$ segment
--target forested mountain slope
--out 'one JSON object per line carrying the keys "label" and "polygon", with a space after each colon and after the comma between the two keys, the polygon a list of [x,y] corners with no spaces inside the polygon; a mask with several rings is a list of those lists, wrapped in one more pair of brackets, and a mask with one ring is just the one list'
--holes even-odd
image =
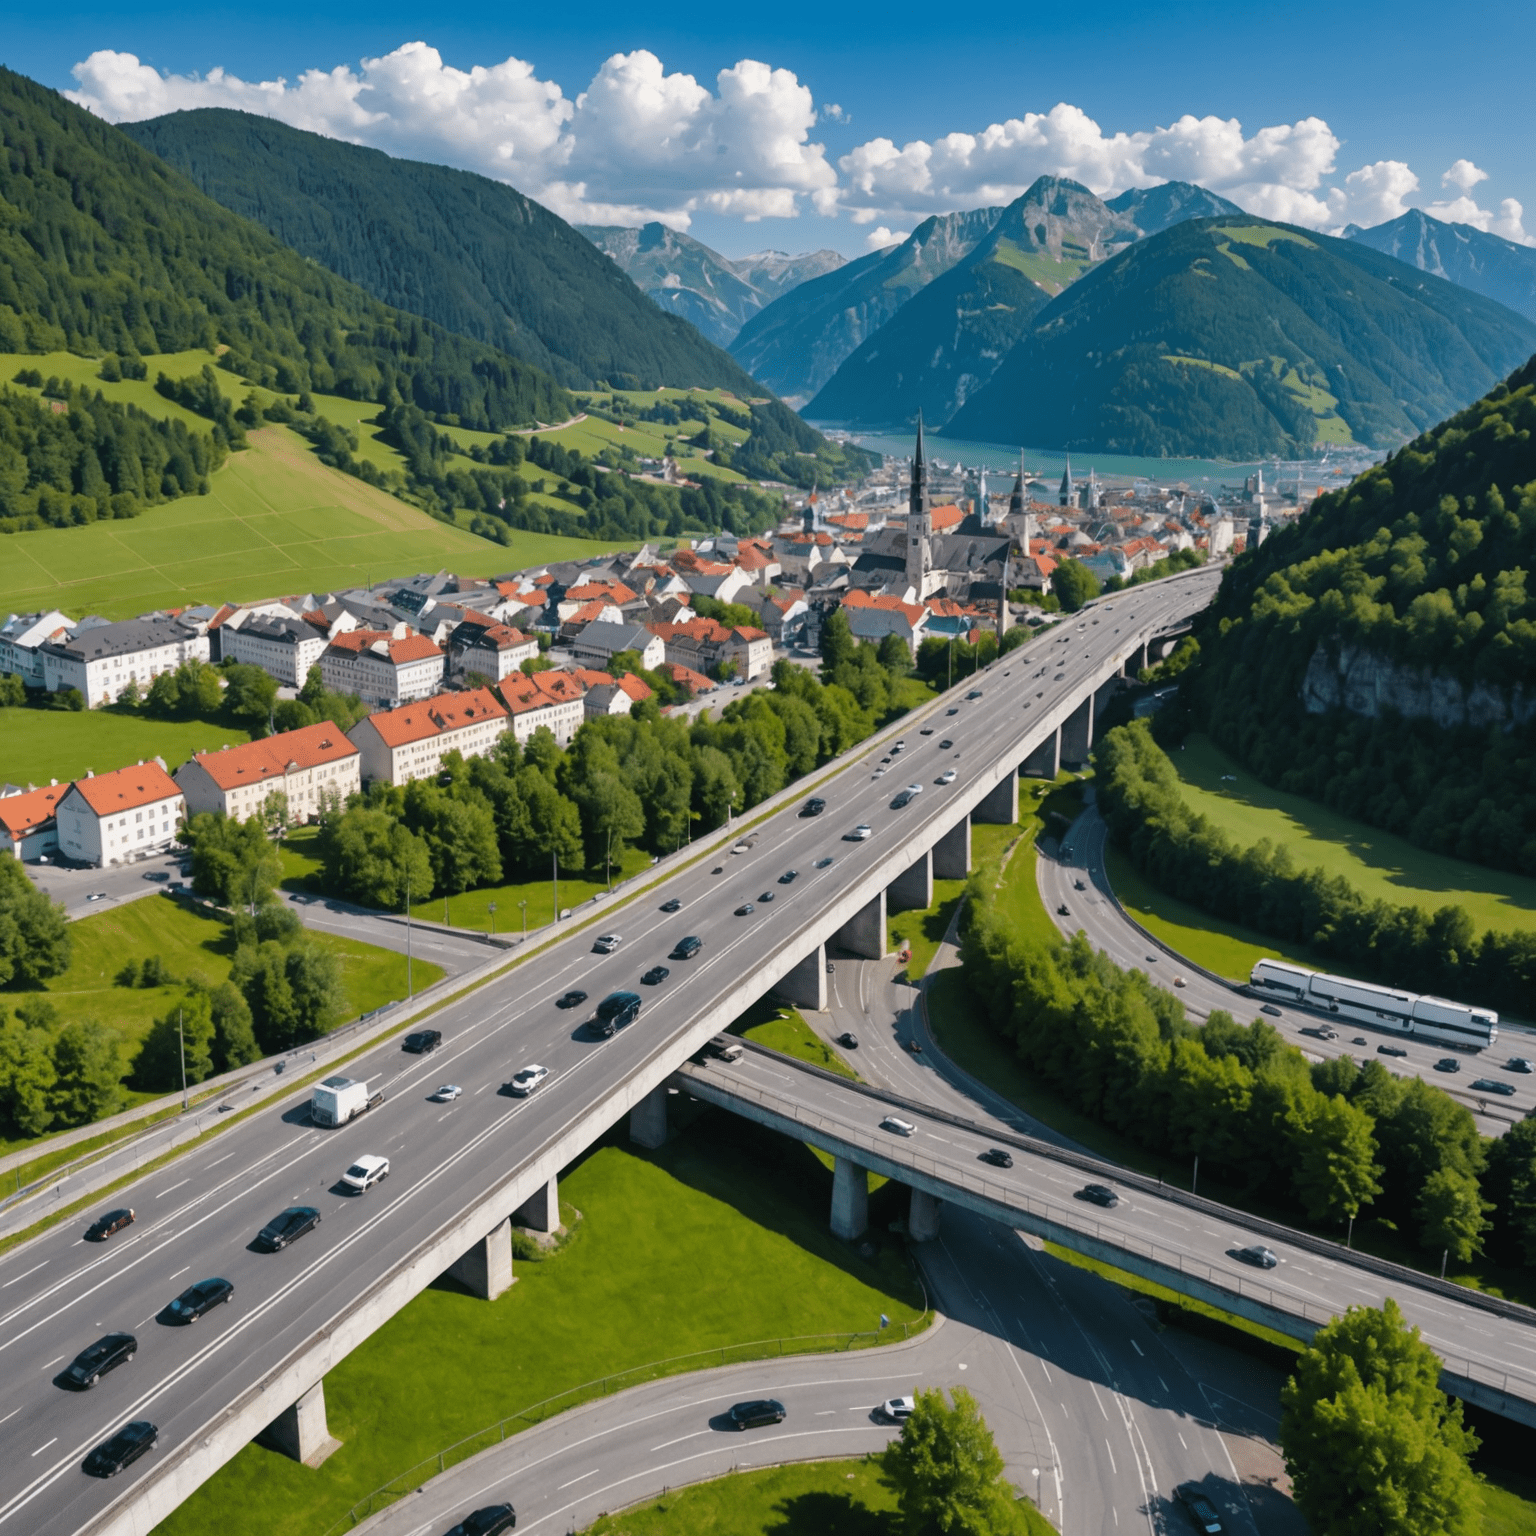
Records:
{"label": "forested mountain slope", "polygon": [[679,317],[662,314],[609,259],[571,225],[513,188],[472,173],[401,159],[239,111],[202,109],[124,125],[122,130],[185,175],[224,207],[263,226],[280,241],[384,301],[536,365],[572,389],[605,382],[619,388],[724,387],[746,397],[759,392],[737,362]]}
{"label": "forested mountain slope", "polygon": [[1224,217],[1183,222],[1130,247],[1084,276],[1047,307],[983,389],[944,428],[956,437],[1147,455],[1240,458],[1300,454],[1320,442],[1392,446],[1473,400],[1536,348],[1536,326],[1501,305],[1357,244],[1250,217]]}
{"label": "forested mountain slope", "polygon": [[404,399],[432,415],[487,429],[566,417],[574,406],[568,394],[540,369],[390,306],[288,249],[264,229],[230,212],[124,134],[21,75],[0,68],[0,351],[69,350],[129,354],[224,346],[237,370],[286,392],[310,389],[368,400]]}
{"label": "forested mountain slope", "polygon": [[1527,588],[1536,564],[1536,361],[1535,357],[1490,393],[1336,493],[1322,497],[1308,515],[1235,562],[1199,632],[1200,655],[1183,683],[1181,708],[1165,725],[1195,721],[1266,780],[1449,854],[1536,873],[1536,591]]}
{"label": "forested mountain slope", "polygon": [[1388,222],[1371,228],[1346,230],[1348,238],[1501,303],[1536,322],[1536,250],[1468,225],[1445,223],[1415,208]]}

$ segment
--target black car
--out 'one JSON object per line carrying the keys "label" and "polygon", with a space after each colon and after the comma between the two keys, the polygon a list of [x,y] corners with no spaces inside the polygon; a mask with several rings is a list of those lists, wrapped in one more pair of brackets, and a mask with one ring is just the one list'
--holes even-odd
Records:
{"label": "black car", "polygon": [[736,909],[734,915],[739,917],[752,914],[756,910],[755,903],[751,902],[747,902]]}
{"label": "black car", "polygon": [[762,903],[772,903],[775,899],[775,894],[772,890],[768,890],[761,893],[757,900]]}
{"label": "black car", "polygon": [[947,750],[953,747],[953,741],[946,738],[937,743],[940,750]]}
{"label": "black car", "polygon": [[934,727],[930,726],[926,726],[921,729],[920,734],[923,735],[930,735],[934,734]]}
{"label": "black car", "polygon": [[982,697],[983,691],[978,688],[973,688],[967,692],[965,696],[966,700],[971,700]]}
{"label": "black car", "polygon": [[1013,1164],[1013,1157],[1004,1149],[993,1147],[979,1155],[979,1160],[1001,1168],[1011,1168]]}
{"label": "black car", "polygon": [[1278,1260],[1275,1254],[1264,1245],[1256,1244],[1235,1251],[1235,1256],[1245,1262],[1263,1269],[1271,1269],[1277,1266]]}
{"label": "black car", "polygon": [[642,1001],[637,993],[621,991],[607,995],[598,1006],[591,1028],[594,1033],[604,1038],[611,1037],[618,1030],[632,1023],[639,1013]]}
{"label": "black car", "polygon": [[782,1403],[773,1399],[765,1399],[742,1402],[733,1405],[727,1415],[733,1428],[742,1429],[780,1423],[786,1418],[786,1412]]}
{"label": "black car", "polygon": [[1515,1086],[1505,1081],[1481,1078],[1473,1081],[1471,1086],[1474,1091],[1492,1093],[1502,1096],[1513,1096],[1516,1090]]}
{"label": "black car", "polygon": [[679,940],[672,953],[671,958],[678,959],[691,959],[702,949],[702,941],[697,935],[689,935]]}
{"label": "black car", "polygon": [[799,874],[798,870],[790,869],[780,876],[778,882],[781,885],[787,885],[791,884],[798,878]]}
{"label": "black car", "polygon": [[1275,1005],[1266,1003],[1262,1005],[1260,1011],[1265,1014],[1276,1017],[1282,1017],[1282,1010]]}
{"label": "black car", "polygon": [[812,797],[807,802],[800,813],[802,817],[815,817],[823,813],[826,808],[827,801],[820,797]]}
{"label": "black car", "polygon": [[1057,913],[1060,915],[1069,917],[1070,913],[1068,906],[1064,903],[1058,904]]}
{"label": "black car", "polygon": [[1444,1057],[1437,1060],[1434,1064],[1434,1070],[1445,1073],[1459,1073],[1461,1069],[1461,1063],[1453,1057]]}
{"label": "black car", "polygon": [[516,1513],[511,1504],[498,1504],[479,1508],[449,1530],[446,1536],[495,1536],[516,1527]]}
{"label": "black car", "polygon": [[814,867],[819,870],[830,866],[834,863],[834,859],[830,855],[817,861]]}
{"label": "black car", "polygon": [[100,1477],[114,1476],[152,1448],[158,1439],[158,1428],[147,1420],[131,1421],[89,1454],[82,1465],[82,1470],[89,1475]]}
{"label": "black car", "polygon": [[852,1030],[848,1030],[836,1037],[835,1043],[849,1049],[857,1049],[859,1044],[856,1034]]}
{"label": "black car", "polygon": [[130,1208],[120,1208],[103,1214],[88,1228],[84,1238],[90,1241],[104,1241],[135,1221],[135,1211]]}
{"label": "black car", "polygon": [[257,1245],[270,1252],[279,1251],[297,1238],[307,1233],[320,1223],[321,1215],[315,1208],[306,1206],[292,1206],[283,1211],[262,1229],[256,1239]]}
{"label": "black car", "polygon": [[675,913],[681,909],[682,903],[680,899],[676,898],[672,898],[660,905],[660,910],[667,913]]}
{"label": "black car", "polygon": [[442,1042],[442,1033],[432,1028],[407,1034],[402,1043],[403,1050],[416,1054],[428,1054],[435,1050]]}
{"label": "black car", "polygon": [[587,1000],[588,994],[581,990],[570,990],[557,1000],[557,1008],[568,1009],[579,1006]]}
{"label": "black car", "polygon": [[132,1359],[137,1349],[137,1339],[130,1333],[113,1333],[105,1336],[79,1354],[63,1374],[72,1385],[83,1388],[93,1387],[103,1374]]}
{"label": "black car", "polygon": [[194,1283],[169,1304],[169,1311],[182,1322],[190,1324],[218,1305],[226,1303],[232,1299],[235,1287],[226,1279],[215,1277]]}
{"label": "black car", "polygon": [[1402,1058],[1407,1056],[1407,1051],[1402,1047],[1384,1043],[1377,1046],[1377,1053],[1385,1056]]}
{"label": "black car", "polygon": [[669,977],[670,971],[668,967],[661,965],[656,965],[643,974],[641,980],[645,985],[658,985]]}
{"label": "black car", "polygon": [[1199,1484],[1187,1483],[1176,1488],[1175,1493],[1198,1530],[1208,1536],[1220,1536],[1224,1529],[1215,1506]]}
{"label": "black car", "polygon": [[1080,1190],[1077,1197],[1105,1208],[1113,1208],[1119,1204],[1119,1197],[1113,1189],[1103,1184],[1091,1183]]}

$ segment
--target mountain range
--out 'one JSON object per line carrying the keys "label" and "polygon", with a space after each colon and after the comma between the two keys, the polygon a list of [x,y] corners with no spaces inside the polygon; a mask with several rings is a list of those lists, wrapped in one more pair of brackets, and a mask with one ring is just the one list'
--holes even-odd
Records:
{"label": "mountain range", "polygon": [[844,266],[846,258],[831,249],[793,256],[770,250],[739,258],[727,258],[689,236],[654,221],[639,228],[619,226],[576,226],[581,232],[662,309],[690,321],[707,339],[727,348],[750,318],[797,285]]}
{"label": "mountain range", "polygon": [[622,388],[720,386],[745,397],[761,393],[743,369],[682,319],[662,313],[573,226],[509,186],[472,173],[406,160],[239,111],[200,108],[123,126],[122,131],[186,176],[214,201],[267,229],[277,240],[384,301],[534,365],[568,388],[589,388],[601,382]]}
{"label": "mountain range", "polygon": [[1524,246],[1464,224],[1443,223],[1418,210],[1410,210],[1396,219],[1365,230],[1352,225],[1344,232],[1351,239],[1494,300],[1536,322],[1536,248]]}

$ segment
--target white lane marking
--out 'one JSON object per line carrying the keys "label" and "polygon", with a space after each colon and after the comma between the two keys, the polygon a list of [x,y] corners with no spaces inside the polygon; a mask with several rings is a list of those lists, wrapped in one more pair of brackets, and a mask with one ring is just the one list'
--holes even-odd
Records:
{"label": "white lane marking", "polygon": [[21,1408],[17,1407],[0,1419],[0,1424],[7,1422],[10,1418],[14,1417],[21,1412]]}
{"label": "white lane marking", "polygon": [[599,1468],[594,1468],[567,1483],[558,1486],[557,1491],[562,1491],[594,1475],[597,1475],[600,1470]]}
{"label": "white lane marking", "polygon": [[650,1448],[652,1453],[712,1432],[708,1429],[702,1429],[676,1438]]}
{"label": "white lane marking", "polygon": [[46,1363],[41,1369],[46,1371],[67,1357],[62,1355]]}
{"label": "white lane marking", "polygon": [[206,1166],[209,1171],[238,1154],[233,1150]]}
{"label": "white lane marking", "polygon": [[1138,1356],[1144,1357],[1144,1353],[1139,1345],[1133,1338],[1129,1341],[1138,1354]]}
{"label": "white lane marking", "polygon": [[8,1281],[6,1281],[0,1289],[6,1288],[17,1283],[46,1266],[49,1260],[45,1260],[30,1269]]}
{"label": "white lane marking", "polygon": [[190,1182],[190,1176],[167,1189],[156,1194],[155,1198],[161,1198],[181,1188]]}
{"label": "white lane marking", "polygon": [[59,1437],[55,1436],[43,1445],[39,1447],[31,1453],[31,1457],[35,1457],[55,1443]]}
{"label": "white lane marking", "polygon": [[1165,1394],[1170,1394],[1170,1389],[1160,1375],[1157,1378],[1162,1389]]}
{"label": "white lane marking", "polygon": [[1189,1449],[1186,1441],[1180,1432],[1176,1431],[1178,1437],[1182,1446],[1187,1450]]}
{"label": "white lane marking", "polygon": [[173,1273],[168,1279],[172,1280],[189,1271],[192,1266],[188,1265]]}
{"label": "white lane marking", "polygon": [[1117,1475],[1118,1471],[1111,1445],[1107,1437],[1104,1442],[1110,1459],[1112,1472]]}

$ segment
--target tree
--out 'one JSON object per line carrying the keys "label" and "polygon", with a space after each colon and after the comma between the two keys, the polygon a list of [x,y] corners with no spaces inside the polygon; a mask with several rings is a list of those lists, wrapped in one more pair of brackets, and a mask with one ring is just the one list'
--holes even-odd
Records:
{"label": "tree", "polygon": [[274,939],[255,946],[244,946],[236,953],[230,980],[240,988],[250,1008],[255,1037],[266,1054],[275,1054],[322,1034],[335,1022],[343,1006],[339,966],[333,954],[309,940],[288,948]]}
{"label": "tree", "polygon": [[832,679],[840,668],[851,661],[857,648],[851,630],[847,615],[840,606],[827,616],[821,627],[819,646],[824,678]]}
{"label": "tree", "polygon": [[1476,1437],[1462,1425],[1462,1410],[1437,1388],[1441,1360],[1404,1321],[1398,1305],[1389,1298],[1382,1309],[1355,1307],[1320,1330],[1283,1389],[1280,1438],[1297,1505],[1317,1536],[1476,1536],[1481,1529],[1480,1504],[1467,1458],[1477,1445]]}
{"label": "tree", "polygon": [[268,793],[263,802],[261,812],[261,820],[270,835],[281,838],[289,826],[291,813],[289,798],[285,792],[277,788]]}
{"label": "tree", "polygon": [[963,1387],[955,1387],[947,1404],[942,1389],[918,1390],[913,1412],[903,1425],[901,1436],[878,1456],[883,1472],[899,1495],[903,1527],[913,1536],[1007,1536],[1028,1531],[1026,1518],[1004,1476],[1004,1463],[973,1396]]}
{"label": "tree", "polygon": [[1420,1242],[1429,1252],[1441,1251],[1460,1262],[1469,1261],[1482,1248],[1482,1235],[1489,1227],[1485,1214],[1493,1208],[1482,1196],[1476,1180],[1452,1168],[1443,1168],[1428,1176],[1415,1207]]}
{"label": "tree", "polygon": [[1053,592],[1059,599],[1063,610],[1069,613],[1078,611],[1082,606],[1100,593],[1100,584],[1092,572],[1079,561],[1068,559],[1059,563],[1052,577]]}
{"label": "tree", "polygon": [[231,717],[258,735],[267,735],[277,694],[277,681],[260,666],[236,663],[225,667],[225,703]]}
{"label": "tree", "polygon": [[912,669],[912,655],[906,643],[896,633],[890,633],[882,638],[877,649],[877,658],[880,664],[895,676],[904,676]]}
{"label": "tree", "polygon": [[26,702],[26,689],[22,679],[19,675],[8,673],[0,673],[0,708],[11,708],[22,707]]}
{"label": "tree", "polygon": [[0,1123],[7,1137],[36,1137],[48,1130],[54,1121],[53,1092],[57,1076],[54,1064],[51,1034],[21,1020],[0,1022]]}
{"label": "tree", "polygon": [[183,835],[193,850],[193,890],[226,906],[244,905],[252,911],[269,899],[282,875],[282,860],[267,838],[265,828],[256,817],[243,821],[204,811],[191,817]]}
{"label": "tree", "polygon": [[1297,1099],[1287,1120],[1293,1166],[1292,1187],[1310,1219],[1340,1222],[1358,1215],[1360,1208],[1380,1193],[1373,1126],[1369,1115],[1340,1096],[1327,1097],[1317,1092]]}
{"label": "tree", "polygon": [[434,882],[438,889],[454,894],[476,886],[495,883],[501,879],[502,867],[494,818],[488,805],[478,793],[470,790],[468,799],[449,793],[422,779],[409,784],[405,797],[406,824],[425,841],[432,864]]}
{"label": "tree", "polygon": [[68,969],[72,953],[72,940],[61,904],[54,901],[32,884],[18,860],[10,852],[0,853],[0,984],[35,985]]}
{"label": "tree", "polygon": [[322,818],[317,844],[323,862],[328,889],[364,905],[393,910],[403,909],[408,898],[415,904],[432,895],[434,888],[433,868],[427,844],[385,810],[354,804],[347,811]]}
{"label": "tree", "polygon": [[146,1035],[133,1067],[132,1084],[138,1090],[152,1092],[175,1092],[182,1086],[183,1054],[185,1063],[185,1083],[192,1086],[212,1075],[214,1030],[209,995],[205,992],[189,992],[156,1021]]}
{"label": "tree", "polygon": [[119,1105],[121,1070],[116,1033],[94,1019],[67,1023],[57,1036],[53,1051],[57,1079],[53,1092],[53,1110],[58,1119],[71,1127],[91,1123],[115,1112]]}
{"label": "tree", "polygon": [[214,1027],[213,1046],[213,1064],[216,1073],[223,1073],[258,1060],[262,1054],[254,1034],[251,1009],[243,996],[231,982],[225,979],[208,992],[211,1019]]}

